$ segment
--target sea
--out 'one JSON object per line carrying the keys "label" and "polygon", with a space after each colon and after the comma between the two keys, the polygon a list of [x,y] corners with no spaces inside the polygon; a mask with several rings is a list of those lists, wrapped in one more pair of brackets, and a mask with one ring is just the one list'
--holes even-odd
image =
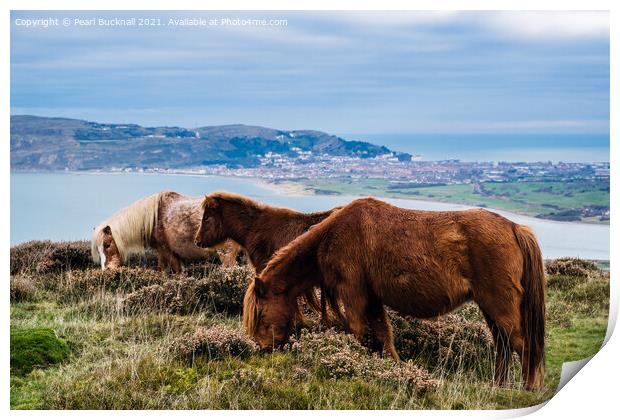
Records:
{"label": "sea", "polygon": [[342,137],[349,140],[359,140],[385,146],[392,150],[409,153],[424,161],[456,159],[466,162],[500,161],[511,162],[604,162],[610,162],[610,134],[448,134],[351,134],[343,133]]}
{"label": "sea", "polygon": [[[256,179],[207,176],[129,173],[24,173],[12,172],[11,177],[11,192],[10,196],[11,222],[10,243],[14,245],[30,240],[71,240],[90,239],[93,228],[116,211],[143,197],[164,190],[170,190],[197,196],[216,191],[227,191],[243,194],[270,205],[287,207],[306,212],[324,210],[349,202],[356,197],[341,196],[304,195],[285,191]],[[609,260],[610,225],[550,221],[501,211],[496,211],[514,222],[530,226],[538,236],[544,258],[557,258],[566,256],[605,260]],[[428,210],[460,210],[472,207],[455,204],[403,199],[385,199],[393,204],[404,208]]]}

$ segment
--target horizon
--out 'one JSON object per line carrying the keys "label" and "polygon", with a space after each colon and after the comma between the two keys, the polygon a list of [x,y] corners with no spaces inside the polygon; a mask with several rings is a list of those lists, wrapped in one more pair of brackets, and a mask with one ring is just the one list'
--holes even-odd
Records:
{"label": "horizon", "polygon": [[231,12],[139,12],[145,16],[162,19],[184,17],[222,18],[227,17],[287,19],[287,26],[269,27],[220,26],[216,28],[175,27],[163,26],[155,28],[80,26],[35,28],[17,25],[17,20],[64,17],[136,17],[137,12],[12,11],[11,16],[11,113],[82,119],[91,121],[191,127],[232,124],[236,122],[288,130],[303,126],[330,133],[369,134],[609,134],[609,14],[605,12]]}

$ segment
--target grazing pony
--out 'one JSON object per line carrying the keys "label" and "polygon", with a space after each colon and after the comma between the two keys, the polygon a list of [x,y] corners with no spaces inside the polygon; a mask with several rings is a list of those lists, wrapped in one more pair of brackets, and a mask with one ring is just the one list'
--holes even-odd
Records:
{"label": "grazing pony", "polygon": [[[146,197],[117,212],[94,229],[91,245],[92,261],[101,265],[102,269],[120,267],[132,254],[143,254],[148,247],[157,251],[158,263],[158,270],[162,271],[170,269],[175,273],[182,272],[182,263],[202,261],[216,256],[214,250],[197,247],[194,242],[195,233],[198,228],[202,216],[201,197],[190,197],[174,192],[165,191]],[[224,246],[220,247],[217,251],[224,265],[231,265],[235,263],[239,246],[230,241]]]}
{"label": "grazing pony", "polygon": [[471,300],[478,304],[493,334],[496,350],[495,383],[501,386],[505,383],[512,351],[517,351],[521,361],[523,380],[527,389],[537,389],[543,386],[545,323],[545,281],[541,253],[535,237],[529,228],[514,223],[494,213],[481,209],[439,212],[406,210],[372,198],[366,198],[353,201],[278,251],[248,289],[244,301],[243,322],[246,330],[264,350],[282,344],[291,333],[291,322],[298,296],[308,289],[320,285],[338,298],[345,312],[346,328],[361,341],[368,325],[373,332],[374,346],[397,359],[391,326],[384,304],[400,313],[421,318],[435,317],[446,313]]}
{"label": "grazing pony", "polygon": [[[313,225],[322,221],[340,207],[327,211],[312,213],[302,213],[290,209],[274,207],[263,204],[243,196],[226,192],[216,192],[205,196],[202,205],[203,212],[200,226],[195,237],[195,244],[200,247],[213,247],[228,239],[232,239],[246,250],[247,254],[257,273],[261,272],[275,252],[306,231]],[[341,315],[335,310],[337,306],[333,299],[327,294],[322,291],[321,296],[321,311],[324,321],[327,318],[326,308],[328,304],[336,315]],[[309,289],[305,296],[307,301],[312,308],[318,311],[318,304],[313,290]]]}

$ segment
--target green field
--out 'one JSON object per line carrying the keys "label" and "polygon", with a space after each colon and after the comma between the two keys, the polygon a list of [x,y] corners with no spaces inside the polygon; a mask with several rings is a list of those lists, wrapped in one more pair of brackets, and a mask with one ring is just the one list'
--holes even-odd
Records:
{"label": "green field", "polygon": [[[487,182],[479,184],[454,184],[424,187],[409,186],[403,189],[385,179],[319,178],[319,179],[296,181],[309,191],[319,194],[336,194],[360,196],[372,195],[381,197],[404,198],[439,201],[487,207],[529,215],[550,218],[553,213],[595,205],[610,207],[609,182],[594,181],[553,182],[549,181],[531,182]],[[587,222],[607,223],[610,221],[593,218],[582,217],[581,220]]]}
{"label": "green field", "polygon": [[530,393],[521,389],[517,364],[513,366],[510,383],[505,389],[491,386],[493,351],[484,322],[476,306],[468,305],[453,314],[431,321],[418,321],[393,315],[398,352],[409,362],[395,363],[371,354],[345,334],[322,328],[316,318],[309,314],[305,332],[298,333],[291,347],[262,355],[240,331],[239,314],[244,288],[254,271],[247,267],[224,269],[215,264],[190,268],[189,276],[169,277],[147,268],[154,259],[136,262],[141,267],[103,272],[88,263],[88,243],[21,246],[11,251],[11,373],[10,404],[12,409],[250,409],[501,409],[535,405],[552,397],[559,381],[562,363],[585,358],[597,352],[605,337],[609,300],[609,274],[586,262],[575,260],[548,264],[548,316],[546,390]]}

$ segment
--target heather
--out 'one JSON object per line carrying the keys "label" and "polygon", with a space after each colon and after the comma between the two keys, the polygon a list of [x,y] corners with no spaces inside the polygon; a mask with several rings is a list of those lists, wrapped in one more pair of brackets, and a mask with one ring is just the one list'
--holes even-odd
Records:
{"label": "heather", "polygon": [[34,241],[11,248],[11,407],[49,409],[373,409],[430,409],[511,408],[537,404],[551,398],[558,383],[562,362],[584,358],[597,351],[605,335],[609,305],[609,274],[587,260],[565,259],[546,262],[548,287],[547,388],[535,393],[521,389],[518,363],[512,363],[508,386],[502,389],[491,386],[494,358],[493,341],[478,307],[469,303],[453,313],[433,319],[419,320],[389,311],[394,328],[395,343],[402,360],[397,362],[370,351],[337,325],[323,326],[316,315],[306,310],[306,323],[299,326],[284,349],[262,354],[240,327],[241,305],[246,286],[255,272],[246,264],[226,269],[216,262],[193,265],[177,276],[154,271],[155,259],[152,253],[131,259],[128,267],[104,272],[91,263],[87,242],[58,243]]}

